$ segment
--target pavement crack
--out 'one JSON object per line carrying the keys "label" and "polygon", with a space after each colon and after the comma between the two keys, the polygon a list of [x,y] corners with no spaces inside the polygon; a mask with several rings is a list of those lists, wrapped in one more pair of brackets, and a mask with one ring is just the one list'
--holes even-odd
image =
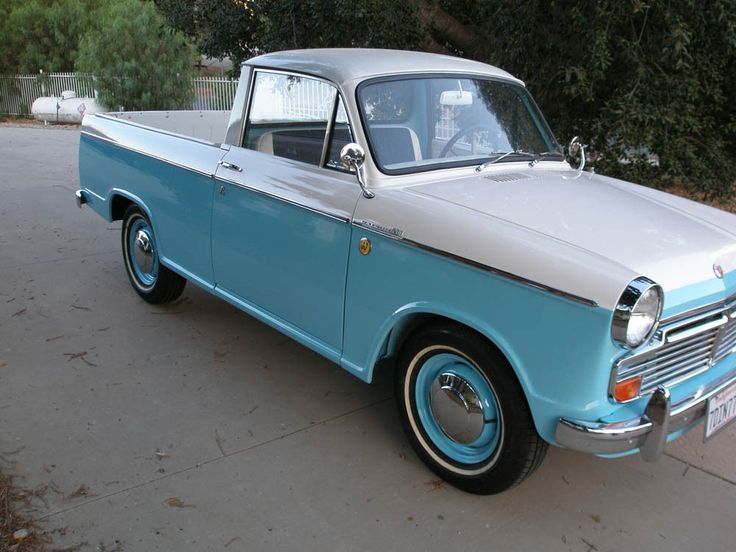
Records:
{"label": "pavement crack", "polygon": [[217,429],[215,429],[215,439],[218,447],[223,457],[227,456],[227,454],[225,450],[224,449],[223,442],[224,444],[224,438],[222,437]]}
{"label": "pavement crack", "polygon": [[730,479],[712,471],[702,467],[698,466],[686,461],[679,458],[670,453],[665,452],[664,455],[675,460],[684,464],[687,466],[685,473],[690,469],[694,469],[716,478],[720,480],[733,486],[736,486],[736,482]]}
{"label": "pavement crack", "polygon": [[38,517],[39,522],[49,520],[57,516],[115,496],[129,492],[168,479],[240,454],[249,452],[278,441],[283,440],[321,425],[325,425],[362,411],[372,408],[393,399],[389,396],[340,414],[327,418],[316,423],[310,423],[295,430],[226,454],[221,450],[223,454],[202,461],[190,466],[115,491],[95,497],[80,503],[56,510]]}

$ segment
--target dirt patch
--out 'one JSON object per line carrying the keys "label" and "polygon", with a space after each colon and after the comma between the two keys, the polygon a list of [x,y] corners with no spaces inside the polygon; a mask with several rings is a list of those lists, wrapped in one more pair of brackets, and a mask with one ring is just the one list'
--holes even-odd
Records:
{"label": "dirt patch", "polygon": [[23,508],[27,505],[26,498],[33,493],[15,487],[13,477],[0,472],[0,550],[18,552],[43,552],[51,541],[41,530],[34,519],[23,513]]}
{"label": "dirt patch", "polygon": [[80,543],[62,548],[53,547],[52,543],[54,534],[65,535],[67,531],[66,527],[49,530],[44,529],[33,515],[35,511],[48,510],[47,494],[51,492],[61,495],[60,491],[53,482],[30,489],[23,488],[18,486],[16,477],[7,473],[7,468],[14,466],[16,461],[8,459],[18,451],[0,453],[0,508],[0,552],[79,552],[87,543]]}

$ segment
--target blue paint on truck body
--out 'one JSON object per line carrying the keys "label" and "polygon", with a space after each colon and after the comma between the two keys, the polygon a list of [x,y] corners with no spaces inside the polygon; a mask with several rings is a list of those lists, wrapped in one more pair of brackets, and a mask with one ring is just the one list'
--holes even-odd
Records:
{"label": "blue paint on truck body", "polygon": [[[627,352],[614,344],[610,336],[612,311],[573,301],[412,245],[347,221],[336,220],[287,202],[215,179],[215,168],[225,152],[215,145],[160,134],[161,144],[143,153],[118,144],[125,132],[134,135],[148,131],[133,126],[117,130],[114,123],[108,123],[109,135],[82,134],[80,141],[80,180],[89,206],[106,219],[113,220],[113,202],[122,200],[136,203],[149,215],[162,264],[336,363],[369,383],[379,359],[396,354],[402,331],[429,317],[442,317],[462,323],[487,337],[507,357],[525,392],[538,432],[547,442],[555,443],[555,428],[560,418],[613,421],[642,414],[647,398],[621,406],[607,396],[612,365]],[[736,276],[732,272],[717,290],[711,282],[675,291],[677,305],[702,303],[704,295],[719,299],[736,290]],[[714,374],[707,372],[677,387],[672,399],[691,394]],[[729,371],[736,361],[732,355],[711,370],[719,374]],[[359,240],[367,236],[372,242],[371,255],[359,254]],[[215,199],[219,191],[231,198],[226,204]],[[174,159],[169,155],[173,147],[179,148]]]}

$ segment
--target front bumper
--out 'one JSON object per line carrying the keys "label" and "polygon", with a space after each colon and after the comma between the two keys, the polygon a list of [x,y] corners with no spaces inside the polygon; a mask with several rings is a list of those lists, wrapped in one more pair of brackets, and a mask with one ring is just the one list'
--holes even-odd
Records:
{"label": "front bumper", "polygon": [[638,449],[645,461],[655,462],[662,453],[669,434],[692,427],[701,421],[706,415],[708,399],[730,386],[736,383],[736,370],[732,370],[705,388],[672,406],[669,391],[665,386],[658,387],[648,403],[643,416],[617,423],[588,422],[560,419],[556,429],[556,440],[559,445],[575,450],[600,455],[615,455]]}

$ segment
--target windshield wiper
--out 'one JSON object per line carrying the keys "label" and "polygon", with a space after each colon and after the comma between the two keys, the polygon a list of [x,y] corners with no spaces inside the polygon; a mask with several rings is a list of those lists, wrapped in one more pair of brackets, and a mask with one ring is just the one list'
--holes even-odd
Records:
{"label": "windshield wiper", "polygon": [[485,162],[475,167],[476,172],[482,172],[483,170],[491,165],[496,163],[512,155],[520,155],[526,157],[531,157],[534,159],[536,158],[534,154],[526,152],[522,150],[516,150],[512,151],[506,152],[499,155],[493,159]]}
{"label": "windshield wiper", "polygon": [[533,160],[529,164],[530,167],[532,167],[542,160],[547,157],[564,158],[563,154],[558,151],[546,151],[535,155]]}

